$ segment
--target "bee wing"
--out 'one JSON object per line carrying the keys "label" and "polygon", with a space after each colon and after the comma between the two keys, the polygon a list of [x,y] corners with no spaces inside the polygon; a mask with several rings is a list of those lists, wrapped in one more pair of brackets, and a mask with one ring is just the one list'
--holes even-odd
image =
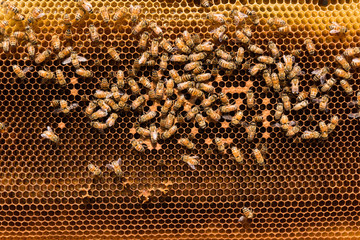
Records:
{"label": "bee wing", "polygon": [[315,75],[320,73],[321,71],[321,69],[317,69],[311,72],[311,73]]}
{"label": "bee wing", "polygon": [[62,62],[63,66],[64,65],[71,63],[71,56],[69,57]]}
{"label": "bee wing", "polygon": [[88,60],[86,58],[81,56],[76,56],[78,57],[78,61],[81,62],[85,62]]}
{"label": "bee wing", "polygon": [[47,126],[47,130],[51,132],[53,132],[53,131],[50,126]]}
{"label": "bee wing", "polygon": [[122,162],[121,156],[117,161],[119,165],[120,166]]}
{"label": "bee wing", "polygon": [[47,135],[44,133],[42,133],[41,136],[43,138],[47,138]]}
{"label": "bee wing", "polygon": [[334,29],[332,30],[330,30],[330,34],[336,34],[340,33],[340,30]]}
{"label": "bee wing", "polygon": [[23,71],[25,73],[30,71],[34,69],[34,68],[30,66],[31,67],[27,67],[23,68],[22,72]]}
{"label": "bee wing", "polygon": [[45,16],[47,14],[44,13],[39,14],[36,18],[37,19],[39,19]]}
{"label": "bee wing", "polygon": [[348,115],[350,119],[351,118],[355,118],[355,119],[360,117],[360,113],[359,112],[357,113],[352,113]]}
{"label": "bee wing", "polygon": [[199,159],[199,156],[195,155],[193,156],[189,156],[195,159]]}
{"label": "bee wing", "polygon": [[69,106],[70,110],[74,109],[80,106],[78,105],[80,104],[74,103]]}
{"label": "bee wing", "polygon": [[336,26],[339,27],[340,25],[336,22],[331,22],[331,24]]}
{"label": "bee wing", "polygon": [[196,170],[196,168],[193,164],[189,163],[187,164],[189,165],[191,169]]}
{"label": "bee wing", "polygon": [[289,124],[291,126],[295,126],[296,125],[296,121],[290,121]]}
{"label": "bee wing", "polygon": [[233,117],[230,115],[223,115],[223,117],[222,115],[223,119],[231,121]]}
{"label": "bee wing", "polygon": [[106,167],[107,168],[110,170],[114,170],[114,169],[113,165],[109,164],[107,164]]}
{"label": "bee wing", "polygon": [[280,128],[281,126],[281,124],[280,123],[276,123],[271,125],[272,127],[276,127]]}

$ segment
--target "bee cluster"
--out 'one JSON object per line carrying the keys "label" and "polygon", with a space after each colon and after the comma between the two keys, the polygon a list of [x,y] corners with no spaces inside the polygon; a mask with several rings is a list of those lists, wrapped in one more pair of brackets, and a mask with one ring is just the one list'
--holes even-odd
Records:
{"label": "bee cluster", "polygon": [[[143,155],[150,148],[155,148],[174,137],[183,123],[191,123],[200,131],[206,131],[210,123],[228,123],[229,128],[242,128],[247,134],[246,141],[252,144],[252,155],[256,163],[261,166],[266,165],[267,144],[258,144],[258,130],[267,119],[257,106],[257,96],[251,86],[246,90],[244,102],[231,101],[225,91],[218,91],[216,87],[222,82],[222,78],[231,76],[238,69],[247,70],[251,80],[264,82],[268,91],[273,91],[276,98],[276,108],[272,109],[274,122],[271,126],[281,129],[286,137],[293,138],[299,141],[311,140],[322,141],[328,139],[339,123],[339,117],[333,114],[328,121],[323,120],[317,123],[315,127],[304,129],[300,122],[292,120],[294,115],[300,113],[310,105],[315,106],[319,112],[328,112],[330,99],[329,92],[338,82],[346,95],[353,96],[353,90],[349,82],[352,76],[349,69],[360,67],[360,47],[349,48],[335,58],[339,66],[333,73],[327,66],[312,71],[313,82],[308,91],[300,91],[303,71],[297,60],[301,54],[314,55],[316,48],[312,39],[308,38],[303,42],[304,48],[287,50],[288,54],[282,54],[273,41],[268,41],[268,48],[264,49],[253,43],[252,29],[261,22],[256,12],[247,7],[234,8],[227,17],[221,13],[208,13],[207,18],[212,24],[211,39],[203,40],[199,34],[184,31],[175,39],[167,38],[161,27],[155,22],[141,17],[142,11],[141,5],[132,6],[128,9],[124,7],[116,10],[112,16],[113,21],[120,22],[129,17],[133,37],[138,39],[140,55],[127,70],[118,70],[110,73],[108,78],[99,79],[98,87],[91,96],[86,96],[87,105],[83,110],[89,121],[89,125],[102,133],[107,129],[115,126],[120,114],[133,112],[137,119],[134,138],[128,140],[134,150]],[[10,36],[5,36],[1,46],[5,52],[17,45],[17,41],[25,41],[29,56],[38,65],[45,62],[55,54],[57,59],[62,61],[63,65],[72,64],[76,75],[85,80],[95,78],[94,72],[81,66],[87,59],[76,52],[72,46],[63,46],[58,35],[52,36],[51,47],[36,54],[37,39],[32,26],[45,15],[42,11],[35,7],[26,19],[15,6],[5,1],[0,4],[7,11],[12,12],[14,20],[27,22],[24,32],[15,32]],[[73,21],[68,14],[63,14],[64,38],[68,40],[72,38],[74,22],[79,22],[88,14],[93,14],[92,4],[84,0],[78,0],[79,8]],[[201,162],[191,134],[187,132],[187,136],[183,136],[176,142],[187,149],[187,154],[183,154],[180,159],[194,171]],[[212,142],[216,148],[210,151],[219,154],[231,153],[234,160],[239,164],[247,162],[242,150],[236,144],[226,142],[223,138],[215,137]],[[54,82],[64,89],[67,85],[66,77],[61,69],[53,71],[46,69],[37,71],[44,82]],[[79,103],[71,103],[62,99],[57,99],[50,102],[56,113],[68,114],[73,110],[81,107]],[[292,29],[282,18],[271,18],[267,22],[271,29],[275,30],[281,35],[287,35]],[[143,202],[149,201],[154,191],[159,191],[167,195],[169,183],[160,186],[142,190],[138,197]],[[123,168],[120,159],[105,166],[114,173],[118,176],[123,177]],[[106,52],[117,65],[121,65],[121,54],[115,47],[106,47]],[[90,39],[95,44],[101,44],[101,37],[95,24],[89,24]],[[12,65],[13,71],[19,79],[25,80],[27,72],[33,71],[33,67],[21,68],[17,65]],[[61,140],[51,128],[47,128],[40,136],[58,144]],[[347,29],[334,21],[329,28],[331,34],[345,34]],[[111,16],[106,5],[99,10],[103,23],[109,23]],[[91,162],[87,167],[94,176],[101,177],[103,171]],[[255,213],[249,208],[244,207],[241,221],[253,218]],[[236,40],[237,51],[227,51],[226,46],[234,35]],[[1,33],[5,34],[6,21],[1,21],[0,26]],[[355,102],[351,102],[360,109],[360,91]],[[360,111],[349,114],[350,118],[360,118]],[[209,6],[208,1],[200,1],[205,8]],[[247,112],[255,110],[258,114],[250,116]],[[229,24],[237,26],[234,31],[230,30]],[[1,129],[5,128],[2,123]]]}

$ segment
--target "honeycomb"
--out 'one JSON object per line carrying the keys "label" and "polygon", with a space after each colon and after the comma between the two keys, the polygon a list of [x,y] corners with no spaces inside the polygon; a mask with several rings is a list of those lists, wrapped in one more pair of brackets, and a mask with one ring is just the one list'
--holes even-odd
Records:
{"label": "honeycomb", "polygon": [[[347,105],[353,97],[345,95],[339,85],[330,90],[329,113],[322,113],[312,104],[307,108],[290,116],[291,120],[298,121],[303,132],[320,120],[329,121],[331,115],[338,115],[341,123],[326,141],[294,141],[273,125],[273,117],[279,93],[267,91],[263,80],[250,76],[246,70],[238,69],[229,75],[221,71],[222,81],[211,81],[217,93],[224,92],[233,101],[240,104],[246,118],[262,113],[265,120],[259,128],[253,143],[246,142],[247,133],[243,127],[231,128],[228,121],[212,122],[204,129],[197,128],[193,122],[181,123],[176,134],[168,140],[160,140],[156,147],[151,146],[141,155],[131,148],[130,140],[138,137],[134,127],[139,115],[135,112],[120,112],[114,127],[106,129],[103,133],[91,128],[83,110],[88,105],[83,96],[92,96],[102,78],[111,78],[110,72],[129,69],[141,54],[138,48],[139,39],[131,35],[132,29],[127,21],[104,23],[99,11],[102,6],[109,6],[110,14],[120,7],[130,7],[133,1],[90,1],[95,11],[73,26],[72,41],[66,41],[61,21],[65,12],[74,20],[78,7],[75,1],[31,1],[19,0],[15,5],[27,15],[33,7],[40,7],[47,15],[33,27],[39,41],[38,53],[51,46],[52,35],[59,34],[62,44],[72,46],[82,56],[89,60],[81,66],[94,72],[94,78],[80,78],[70,65],[63,65],[59,60],[52,58],[38,66],[29,58],[24,43],[9,53],[0,52],[1,73],[0,94],[1,121],[9,126],[1,135],[0,239],[114,239],[119,236],[125,239],[355,239],[360,237],[359,204],[359,150],[358,121],[347,116],[355,110]],[[157,23],[163,29],[165,38],[174,41],[184,30],[199,34],[202,39],[210,39],[214,26],[206,17],[211,11],[229,16],[233,8],[246,4],[260,16],[260,24],[252,27],[253,33],[252,42],[266,50],[268,40],[274,41],[283,54],[289,54],[292,48],[304,49],[303,42],[307,37],[314,41],[316,49],[314,56],[304,53],[296,60],[305,73],[300,79],[300,88],[307,91],[313,83],[311,71],[327,65],[332,71],[336,68],[335,57],[349,47],[358,46],[360,17],[356,13],[360,9],[359,0],[331,1],[324,7],[322,2],[297,0],[291,1],[253,1],[215,0],[208,9],[201,7],[199,1],[150,1],[140,0],[135,2],[143,7],[142,16]],[[196,170],[192,170],[180,160],[181,155],[192,153],[177,143],[179,139],[193,133],[196,152],[200,157]],[[244,151],[245,163],[240,165],[233,161],[229,147],[223,155],[213,150],[215,137],[220,137],[227,144],[236,146]],[[44,67],[53,72],[57,69],[63,70],[67,81],[66,88],[42,82],[38,74]],[[53,99],[62,99],[78,103],[81,108],[68,114],[55,114],[50,106]],[[286,37],[269,28],[266,22],[269,17],[283,18],[292,29]],[[268,148],[265,166],[256,165],[251,150],[259,143],[266,143]],[[142,203],[138,195],[145,189],[163,186],[165,182],[172,182],[166,195],[158,190],[154,191],[149,202]],[[51,127],[62,140],[58,147],[39,137],[47,126]],[[341,23],[349,29],[345,36],[331,36],[326,26],[335,21]],[[119,158],[123,158],[122,167],[124,175],[121,179],[104,166]],[[16,78],[12,70],[13,64],[35,68],[28,73],[25,81]],[[245,224],[238,221],[243,207],[254,209],[255,217]],[[8,33],[23,29],[24,25],[11,20],[3,10],[0,18],[9,20]],[[88,28],[91,23],[97,27],[101,40],[98,45],[90,41]],[[255,94],[256,104],[252,110],[246,109],[246,93],[251,86]],[[90,163],[100,166],[104,176],[94,179],[86,167]],[[228,52],[237,51],[238,45],[233,34],[229,34],[230,39],[223,44]],[[106,52],[111,45],[120,52],[121,62],[116,64]],[[352,70],[351,85],[356,93],[359,89],[359,71]],[[147,100],[145,110],[159,110],[160,105]],[[169,63],[169,68],[183,72],[181,65]],[[152,70],[148,67],[140,72],[144,76],[150,76]],[[228,33],[234,33],[236,27],[230,23]],[[246,60],[254,57],[246,53]]]}

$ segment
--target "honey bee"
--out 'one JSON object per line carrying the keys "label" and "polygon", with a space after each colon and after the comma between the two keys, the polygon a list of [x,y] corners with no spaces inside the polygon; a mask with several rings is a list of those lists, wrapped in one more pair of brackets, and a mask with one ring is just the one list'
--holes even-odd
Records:
{"label": "honey bee", "polygon": [[190,33],[186,30],[185,30],[182,35],[183,39],[188,47],[193,48],[194,46],[194,42],[192,38]]}
{"label": "honey bee", "polygon": [[278,74],[274,73],[272,73],[271,76],[272,85],[275,92],[279,92],[281,89],[280,83],[279,80]]}
{"label": "honey bee", "polygon": [[346,79],[350,79],[352,75],[351,74],[351,73],[339,68],[335,70],[334,74],[340,78]]}
{"label": "honey bee", "polygon": [[150,89],[151,87],[151,83],[147,77],[142,76],[141,78],[140,76],[139,83],[143,85],[143,87],[148,88],[146,89]]}
{"label": "honey bee", "polygon": [[90,120],[95,120],[106,117],[108,114],[108,112],[103,110],[104,109],[100,109],[90,115]]}
{"label": "honey bee", "polygon": [[112,59],[116,61],[120,61],[120,56],[116,49],[111,47],[112,48],[109,48],[107,52],[108,52],[108,53],[111,57]]}
{"label": "honey bee", "polygon": [[98,167],[93,164],[88,164],[88,166],[87,166],[89,171],[90,171],[93,176],[101,176],[102,174],[102,172],[99,167]]}
{"label": "honey bee", "polygon": [[232,112],[237,110],[238,106],[235,104],[230,105],[222,106],[219,108],[221,113],[227,113]]}
{"label": "honey bee", "polygon": [[304,43],[306,46],[306,48],[310,55],[314,55],[315,53],[315,46],[312,40],[308,38],[306,39],[305,39]]}
{"label": "honey bee", "polygon": [[188,89],[188,93],[192,96],[190,97],[198,98],[202,98],[204,97],[204,93],[200,90],[196,88],[191,87],[191,88]]}
{"label": "honey bee", "polygon": [[219,59],[218,64],[221,67],[225,69],[232,70],[236,69],[236,64],[233,62],[227,61],[223,59]]}
{"label": "honey bee", "polygon": [[197,114],[198,114],[200,110],[199,107],[196,106],[192,108],[191,107],[190,111],[188,111],[185,117],[187,121],[189,121],[193,119],[196,115]]}
{"label": "honey bee", "polygon": [[3,19],[0,23],[0,32],[3,36],[5,34],[5,30],[7,29],[5,29],[8,25],[8,21],[4,20]]}
{"label": "honey bee", "polygon": [[253,218],[254,214],[252,210],[248,208],[244,207],[243,207],[242,211],[244,215],[245,216],[240,217],[239,221],[242,222],[246,220],[246,219],[250,219]]}
{"label": "honey bee", "polygon": [[309,102],[306,100],[303,101],[296,104],[295,105],[293,108],[294,111],[298,111],[306,107],[307,107]]}
{"label": "honey bee", "polygon": [[344,57],[343,55],[337,55],[335,58],[335,59],[338,63],[344,70],[349,71],[350,69],[350,65]]}
{"label": "honey bee", "polygon": [[177,55],[173,55],[170,57],[170,61],[173,62],[187,62],[189,59],[187,55],[175,54]]}
{"label": "honey bee", "polygon": [[281,27],[286,25],[286,24],[285,20],[284,20],[280,18],[270,18],[267,22],[271,27],[273,26],[277,27]]}
{"label": "honey bee", "polygon": [[150,21],[149,27],[154,33],[156,35],[160,37],[164,36],[163,35],[163,32],[161,28],[153,21],[151,23]]}
{"label": "honey bee", "polygon": [[139,117],[139,122],[142,123],[147,122],[151,120],[157,116],[157,112],[155,111],[149,111],[148,113],[144,114],[143,115]]}
{"label": "honey bee", "polygon": [[111,88],[112,96],[116,101],[120,101],[121,95],[121,94],[119,90],[118,85],[114,83],[114,84],[111,85]]}
{"label": "honey bee", "polygon": [[218,122],[221,119],[221,115],[216,111],[215,111],[211,108],[206,108],[205,111],[209,118],[214,121]]}
{"label": "honey bee", "polygon": [[304,73],[301,69],[301,67],[297,64],[296,63],[293,67],[293,68],[289,74],[288,74],[287,78],[290,80],[291,80],[296,77],[302,74],[304,74]]}
{"label": "honey bee", "polygon": [[91,38],[91,39],[93,42],[97,42],[100,41],[100,36],[97,31],[96,26],[95,28],[94,24],[90,24],[92,25],[89,25],[89,30]]}
{"label": "honey bee", "polygon": [[81,6],[85,11],[89,13],[93,13],[92,6],[88,1],[84,0],[77,0],[79,6]]}
{"label": "honey bee", "polygon": [[264,79],[267,86],[267,87],[271,87],[273,86],[271,76],[269,70],[265,69],[263,72],[263,75],[262,75]]}
{"label": "honey bee", "polygon": [[201,104],[202,107],[205,108],[209,107],[219,98],[215,95],[212,95],[202,101]]}
{"label": "honey bee", "polygon": [[145,152],[145,146],[147,146],[143,144],[142,140],[133,139],[130,143],[131,143],[132,147],[133,148],[137,151],[141,153]]}
{"label": "honey bee", "polygon": [[168,53],[172,53],[174,50],[174,48],[173,48],[171,43],[163,38],[163,39],[160,43],[161,48],[168,52]]}
{"label": "honey bee", "polygon": [[39,72],[38,70],[39,77],[40,75],[43,79],[47,80],[51,80],[55,78],[55,74],[53,72],[49,71],[40,70]]}
{"label": "honey bee", "polygon": [[163,53],[160,58],[160,62],[159,65],[160,70],[165,71],[167,70],[169,58],[167,53]]}
{"label": "honey bee", "polygon": [[88,103],[90,104],[86,107],[85,111],[85,115],[89,116],[92,115],[95,110],[97,106],[97,102],[95,101],[92,101]]}
{"label": "honey bee", "polygon": [[225,151],[225,144],[224,144],[222,139],[220,138],[215,138],[214,141],[215,145],[216,143],[217,149],[220,153],[224,153]]}
{"label": "honey bee", "polygon": [[234,24],[237,26],[240,25],[245,24],[246,18],[248,18],[248,15],[237,10],[232,10],[231,15],[232,15],[234,20]]}
{"label": "honey bee", "polygon": [[110,98],[107,98],[104,100],[105,104],[106,104],[112,108],[110,109],[113,109],[115,111],[119,111],[120,109],[119,105],[115,103],[115,102],[114,100]]}
{"label": "honey bee", "polygon": [[191,142],[188,138],[182,138],[180,139],[179,140],[179,144],[185,147],[186,147],[186,148],[191,150],[195,148],[195,144]]}
{"label": "honey bee", "polygon": [[347,57],[352,57],[359,54],[360,52],[360,47],[355,47],[353,48],[349,48],[345,49],[345,51],[343,53],[344,56]]}
{"label": "honey bee", "polygon": [[68,102],[65,100],[54,100],[51,102],[51,106],[54,107],[60,107],[60,108],[55,110],[55,113],[57,113],[61,112],[65,114],[71,113],[69,112],[79,106],[77,103],[74,103],[69,106]]}
{"label": "honey bee", "polygon": [[309,95],[310,99],[315,99],[319,91],[316,85],[312,85],[310,88],[310,93]]}
{"label": "honey bee", "polygon": [[184,66],[184,70],[186,71],[190,71],[201,65],[201,62],[193,62],[189,63]]}
{"label": "honey bee", "polygon": [[104,6],[100,8],[100,13],[104,22],[107,23],[110,21],[110,16],[108,11],[108,7],[106,6]]}
{"label": "honey bee", "polygon": [[172,79],[174,79],[175,83],[180,83],[180,76],[176,70],[173,69],[169,71],[169,74]]}
{"label": "honey bee", "polygon": [[159,43],[157,39],[153,39],[153,41],[151,43],[150,51],[150,55],[153,57],[157,57],[159,52]]}
{"label": "honey bee", "polygon": [[10,42],[8,37],[4,39],[2,43],[2,47],[4,51],[5,53],[6,51],[6,53],[10,51]]}
{"label": "honey bee", "polygon": [[245,52],[244,48],[240,47],[239,48],[236,54],[235,61],[236,64],[239,65],[243,62],[244,58],[244,52]]}
{"label": "honey bee", "polygon": [[87,59],[81,56],[78,56],[77,52],[73,51],[72,50],[70,57],[66,59],[62,62],[63,65],[67,64],[71,62],[74,67],[78,69],[79,67],[80,69],[80,62],[86,62],[87,60]]}
{"label": "honey bee", "polygon": [[0,4],[5,8],[6,8],[6,12],[7,14],[10,10],[11,11],[16,14],[19,12],[18,8],[14,5],[13,4],[6,1],[2,1]]}
{"label": "honey bee", "polygon": [[87,70],[83,68],[80,68],[76,69],[76,74],[78,74],[78,75],[86,78],[90,78],[94,75],[93,74],[90,70]]}
{"label": "honey bee", "polygon": [[329,25],[330,33],[331,34],[337,34],[342,33],[340,34],[344,34],[349,30],[346,27],[339,24],[335,22],[332,22],[330,26]]}
{"label": "honey bee", "polygon": [[200,157],[196,156],[184,155],[181,158],[181,160],[188,164],[189,165],[191,169],[195,170],[196,168],[195,166],[199,164],[198,160],[196,160]]}
{"label": "honey bee", "polygon": [[60,47],[61,45],[60,40],[58,35],[53,35],[51,43],[54,50],[58,51],[59,49],[60,51]]}
{"label": "honey bee", "polygon": [[319,101],[319,111],[322,112],[326,111],[327,109],[328,104],[329,100],[329,96],[327,95],[323,95]]}
{"label": "honey bee", "polygon": [[100,99],[97,101],[98,106],[102,109],[100,110],[103,110],[105,112],[109,112],[111,111],[111,107],[107,104],[106,104],[104,100]]}
{"label": "honey bee", "polygon": [[281,117],[284,111],[284,107],[283,103],[278,103],[276,106],[276,108],[274,116],[275,120],[279,120]]}
{"label": "honey bee", "polygon": [[7,127],[8,127],[8,125],[4,123],[0,123],[0,133],[4,133],[5,132]]}
{"label": "honey bee", "polygon": [[231,151],[235,160],[240,164],[242,164],[244,162],[244,158],[240,151],[237,147],[235,147],[235,146],[231,148]]}
{"label": "honey bee", "polygon": [[205,119],[199,112],[197,115],[196,113],[195,120],[198,124],[201,129],[202,129],[206,128],[207,124]]}
{"label": "honey bee", "polygon": [[285,65],[285,72],[288,73],[292,70],[293,64],[295,61],[295,57],[291,55],[284,55],[283,58]]}
{"label": "honey bee", "polygon": [[94,94],[94,97],[98,99],[103,99],[112,97],[112,93],[107,91],[100,90],[96,90]]}
{"label": "honey bee", "polygon": [[201,66],[197,66],[194,70],[193,68],[192,74],[195,75],[202,74],[204,72],[204,68],[200,65]]}
{"label": "honey bee", "polygon": [[217,41],[222,42],[224,40],[228,40],[224,38],[225,34],[225,33],[227,30],[227,29],[226,25],[223,25],[209,32],[213,34],[212,38],[213,36],[214,41]]}
{"label": "honey bee", "polygon": [[261,152],[258,148],[254,148],[256,149],[253,149],[253,155],[258,165],[259,164],[261,166],[262,166],[266,163],[265,162],[264,158]]}
{"label": "honey bee", "polygon": [[208,19],[215,23],[224,24],[225,22],[225,16],[222,14],[208,13],[207,15],[207,19]]}
{"label": "honey bee", "polygon": [[266,65],[264,64],[259,63],[257,64],[256,64],[250,67],[249,72],[251,76],[255,76],[257,74],[261,71],[266,69]]}
{"label": "honey bee", "polygon": [[136,6],[131,5],[129,9],[130,15],[130,20],[134,23],[136,23],[138,20],[142,10],[142,7],[139,5],[134,5]]}
{"label": "honey bee", "polygon": [[200,3],[202,7],[206,7],[206,8],[210,7],[210,4],[208,0],[200,0]]}
{"label": "honey bee", "polygon": [[145,65],[146,62],[150,56],[149,52],[145,52],[143,53],[142,53],[139,59],[139,64],[141,65]]}
{"label": "honey bee", "polygon": [[108,90],[110,88],[110,84],[108,80],[105,78],[103,78],[100,82],[100,88],[103,90]]}
{"label": "honey bee", "polygon": [[202,73],[204,74],[200,74],[194,77],[194,80],[197,82],[202,82],[209,81],[211,77],[211,74],[209,73]]}
{"label": "honey bee", "polygon": [[26,77],[26,73],[34,68],[30,67],[26,67],[23,69],[22,69],[17,65],[13,65],[12,67],[14,72],[16,75],[16,76],[22,80],[24,80]]}
{"label": "honey bee", "polygon": [[167,139],[174,135],[177,131],[177,129],[178,129],[176,125],[174,125],[166,131],[162,133],[162,139],[166,140]]}
{"label": "honey bee", "polygon": [[251,122],[250,124],[244,124],[246,128],[246,132],[248,133],[247,140],[248,142],[252,142],[254,140],[256,133],[256,131],[257,127],[255,122]]}
{"label": "honey bee", "polygon": [[252,108],[254,107],[255,103],[254,92],[250,89],[249,89],[246,94],[247,103],[247,107],[251,109]]}
{"label": "honey bee", "polygon": [[60,140],[59,138],[51,128],[50,126],[47,126],[47,130],[46,130],[41,134],[41,138],[42,137],[51,141],[57,144],[58,144]]}
{"label": "honey bee", "polygon": [[221,58],[227,61],[231,61],[232,60],[232,56],[228,53],[220,49],[217,49],[215,52],[216,55]]}
{"label": "honey bee", "polygon": [[150,137],[150,130],[140,127],[138,127],[137,126],[136,131],[140,136],[145,137]]}
{"label": "honey bee", "polygon": [[354,58],[353,60],[352,58],[351,64],[350,62],[351,67],[355,68],[359,68],[360,66],[360,58]]}
{"label": "honey bee", "polygon": [[170,111],[170,113],[165,117],[163,126],[165,129],[169,129],[174,125],[175,119],[176,118],[175,113],[174,111]]}
{"label": "honey bee", "polygon": [[222,104],[226,105],[229,104],[230,101],[229,100],[228,96],[224,93],[220,93],[219,96],[219,98]]}
{"label": "honey bee", "polygon": [[250,38],[252,37],[252,32],[250,27],[244,27],[242,30],[245,35]]}
{"label": "honey bee", "polygon": [[199,90],[209,93],[213,93],[215,90],[215,88],[211,85],[203,83],[198,83],[197,85],[196,83],[196,88]]}
{"label": "honey bee", "polygon": [[268,47],[271,53],[272,57],[276,59],[279,58],[280,54],[280,52],[275,43],[271,41],[268,42]]}
{"label": "honey bee", "polygon": [[164,81],[161,80],[159,81],[158,82],[155,89],[155,98],[158,99],[162,99],[163,95],[164,95],[165,87]]}
{"label": "honey bee", "polygon": [[249,15],[251,20],[254,25],[258,25],[260,22],[259,18],[255,11],[252,11],[252,14]]}
{"label": "honey bee", "polygon": [[186,101],[185,97],[182,93],[174,104],[173,109],[174,111],[178,111],[184,104]]}
{"label": "honey bee", "polygon": [[118,103],[118,104],[121,110],[122,109],[128,111],[129,107],[127,103],[128,99],[129,101],[130,96],[128,94],[124,93],[125,94],[121,95],[121,97]]}
{"label": "honey bee", "polygon": [[178,49],[182,52],[186,54],[190,54],[191,50],[182,39],[178,38],[175,39],[175,44]]}
{"label": "honey bee", "polygon": [[41,53],[36,56],[35,61],[36,64],[39,64],[45,61],[51,54],[52,53],[50,49],[47,49],[45,50]]}
{"label": "honey bee", "polygon": [[333,86],[336,84],[337,80],[333,78],[331,78],[327,80],[326,81],[323,85],[321,89],[322,92],[328,92],[332,87]]}
{"label": "honey bee", "polygon": [[297,95],[298,93],[299,95],[299,83],[300,85],[299,80],[298,78],[295,78],[291,80],[291,89],[292,93]]}
{"label": "honey bee", "polygon": [[282,100],[284,108],[286,111],[290,111],[291,109],[291,103],[290,98],[284,91],[281,95]]}
{"label": "honey bee", "polygon": [[78,21],[79,21],[84,17],[85,13],[85,11],[81,9],[78,9],[76,12],[75,16],[75,20]]}
{"label": "honey bee", "polygon": [[146,101],[145,97],[141,95],[142,96],[140,96],[133,101],[131,105],[132,110],[135,110],[139,107]]}
{"label": "honey bee", "polygon": [[302,49],[294,49],[291,51],[291,55],[293,55],[295,57],[299,57],[300,56],[302,51],[300,50]]}
{"label": "honey bee", "polygon": [[[284,124],[283,126],[282,124],[283,130],[287,129],[286,136],[288,137],[292,137],[296,135],[296,134],[300,132],[300,127],[296,125],[294,126],[292,126],[288,124]],[[286,126],[286,128],[283,127]]]}
{"label": "honey bee", "polygon": [[320,137],[320,133],[317,131],[312,131],[306,130],[306,132],[305,130],[301,136],[301,138],[306,140],[313,139],[318,139]]}
{"label": "honey bee", "polygon": [[249,45],[248,50],[256,54],[262,55],[263,53],[264,55],[264,50],[259,47],[255,45]]}
{"label": "honey bee", "polygon": [[38,21],[38,20],[46,15],[43,11],[42,9],[38,8],[34,7],[36,8],[33,8],[31,12],[30,12],[27,20],[29,24],[32,24]]}
{"label": "honey bee", "polygon": [[67,28],[69,29],[66,29],[64,36],[66,40],[71,42],[72,40],[72,36],[73,36],[71,28]]}
{"label": "honey bee", "polygon": [[343,80],[340,81],[340,84],[343,89],[347,95],[351,95],[353,94],[353,90],[351,86],[348,81],[347,81],[343,79]]}
{"label": "honey bee", "polygon": [[[240,125],[244,116],[244,113],[241,111],[237,111],[239,112],[236,112],[234,116],[231,119],[230,125],[234,127]],[[225,119],[225,116],[224,117]]]}
{"label": "honey bee", "polygon": [[16,39],[20,40],[24,40],[25,39],[26,41],[27,37],[27,36],[25,32],[21,31],[17,31],[13,33],[13,35]]}
{"label": "honey bee", "polygon": [[138,95],[140,94],[140,88],[138,84],[133,78],[129,78],[128,81],[128,83],[133,94]]}
{"label": "honey bee", "polygon": [[127,10],[123,7],[119,9],[114,13],[113,18],[114,21],[122,20],[127,14]]}
{"label": "honey bee", "polygon": [[124,73],[122,70],[118,70],[115,75],[117,81],[117,85],[120,89],[124,89],[125,84],[125,80]]}
{"label": "honey bee", "polygon": [[276,63],[277,68],[278,72],[279,80],[284,81],[286,77],[285,66],[282,62],[278,61],[280,62]]}
{"label": "honey bee", "polygon": [[280,33],[284,33],[285,34],[291,31],[291,27],[288,25],[278,28],[278,30]]}
{"label": "honey bee", "polygon": [[18,42],[16,37],[13,35],[12,34],[9,38],[10,47],[12,48],[16,47],[17,43]]}
{"label": "honey bee", "polygon": [[150,128],[150,135],[151,143],[154,145],[156,145],[158,138],[158,133],[155,123],[153,123],[152,125],[151,123],[149,130]]}
{"label": "honey bee", "polygon": [[320,133],[321,134],[320,137],[322,139],[326,139],[328,136],[328,126],[324,121],[320,121],[319,123]]}
{"label": "honey bee", "polygon": [[123,174],[123,173],[121,169],[121,164],[122,160],[120,157],[118,160],[114,161],[109,164],[106,165],[107,168],[111,170],[115,170],[114,171],[117,176],[122,176]]}
{"label": "honey bee", "polygon": [[62,59],[71,54],[72,50],[72,47],[70,46],[68,47],[66,47],[58,53],[58,58],[61,59]]}
{"label": "honey bee", "polygon": [[107,127],[112,127],[114,126],[116,121],[118,117],[118,114],[114,113],[112,113],[108,119],[107,118],[106,123]]}
{"label": "honey bee", "polygon": [[330,122],[328,125],[328,132],[330,133],[334,130],[335,130],[337,126],[339,123],[339,117],[335,115],[331,117]]}
{"label": "honey bee", "polygon": [[169,112],[173,104],[173,100],[169,99],[167,99],[164,104],[161,108],[161,114],[164,116]]}
{"label": "honey bee", "polygon": [[260,62],[266,64],[272,64],[274,63],[274,59],[272,57],[266,56],[260,56],[256,59]]}
{"label": "honey bee", "polygon": [[174,93],[174,88],[175,84],[173,79],[166,79],[166,85],[165,94],[166,96],[171,97]]}
{"label": "honey bee", "polygon": [[196,46],[194,49],[196,52],[209,52],[213,51],[214,47],[214,44],[208,41],[203,43],[202,43]]}
{"label": "honey bee", "polygon": [[147,33],[146,31],[142,33],[139,41],[139,48],[143,50],[145,50],[147,47],[147,43],[149,39],[150,36],[148,32]]}

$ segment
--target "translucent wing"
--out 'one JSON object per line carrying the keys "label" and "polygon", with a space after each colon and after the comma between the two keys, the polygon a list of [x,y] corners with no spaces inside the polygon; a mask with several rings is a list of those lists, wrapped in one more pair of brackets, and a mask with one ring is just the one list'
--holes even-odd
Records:
{"label": "translucent wing", "polygon": [[47,126],[47,130],[51,132],[53,132],[53,131],[50,126]]}
{"label": "translucent wing", "polygon": [[71,63],[71,56],[69,57],[62,62],[62,64],[66,65],[67,64]]}
{"label": "translucent wing", "polygon": [[81,56],[78,56],[78,61],[81,62],[86,62],[87,60],[87,59]]}
{"label": "translucent wing", "polygon": [[231,121],[233,117],[230,115],[223,115],[223,117],[222,115],[223,119]]}
{"label": "translucent wing", "polygon": [[340,30],[334,29],[330,31],[330,34],[336,34],[340,33]]}
{"label": "translucent wing", "polygon": [[348,115],[350,119],[351,118],[355,118],[355,119],[360,117],[360,113],[352,113]]}

